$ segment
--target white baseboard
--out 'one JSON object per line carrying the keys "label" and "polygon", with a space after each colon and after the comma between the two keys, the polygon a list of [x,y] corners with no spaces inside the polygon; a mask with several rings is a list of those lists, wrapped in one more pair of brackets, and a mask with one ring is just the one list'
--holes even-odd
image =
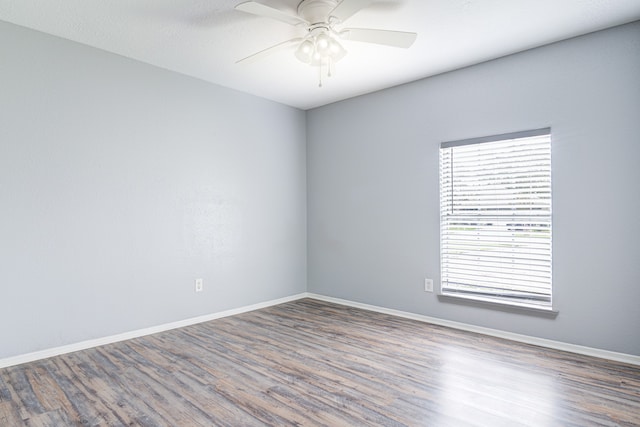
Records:
{"label": "white baseboard", "polygon": [[308,293],[304,293],[237,308],[160,325],[114,335],[80,342],[11,357],[0,359],[0,368],[3,368],[64,354],[108,344],[127,340],[170,330],[247,312],[307,297]]}
{"label": "white baseboard", "polygon": [[640,366],[640,356],[633,355],[577,345],[514,333],[483,327],[452,321],[376,306],[311,293],[307,293],[308,298],[349,306],[424,322],[466,331],[473,332],[524,343],[564,351],[621,362]]}
{"label": "white baseboard", "polygon": [[153,334],[191,325],[247,312],[280,304],[304,298],[309,298],[396,316],[466,331],[474,332],[524,343],[590,356],[636,365],[640,366],[640,356],[626,354],[523,335],[447,320],[352,301],[305,292],[291,296],[183,320],[115,335],[80,342],[21,355],[0,359],[0,368],[3,368],[104,345]]}

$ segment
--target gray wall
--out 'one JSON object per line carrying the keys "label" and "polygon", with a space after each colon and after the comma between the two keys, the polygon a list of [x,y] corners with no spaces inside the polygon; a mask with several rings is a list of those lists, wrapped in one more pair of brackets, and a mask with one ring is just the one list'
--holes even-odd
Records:
{"label": "gray wall", "polygon": [[[306,288],[306,224],[305,115],[302,111],[246,95],[71,42],[0,22],[0,358],[115,334],[305,292]],[[205,292],[194,293],[194,278],[204,277]]]}
{"label": "gray wall", "polygon": [[[308,190],[308,287],[310,292],[501,330],[640,356],[640,136],[640,23],[633,23],[357,98],[307,112]],[[442,301],[423,290],[423,277],[439,278],[438,146],[440,142],[552,126],[554,306],[560,313],[554,318]]]}

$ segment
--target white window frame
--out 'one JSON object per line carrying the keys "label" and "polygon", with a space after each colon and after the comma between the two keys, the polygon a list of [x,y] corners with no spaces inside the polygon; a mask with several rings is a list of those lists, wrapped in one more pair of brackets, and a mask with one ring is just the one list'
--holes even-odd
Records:
{"label": "white window frame", "polygon": [[552,240],[551,189],[551,128],[540,129],[457,141],[443,142],[440,146],[440,234],[441,280],[440,295],[547,311],[552,311]]}

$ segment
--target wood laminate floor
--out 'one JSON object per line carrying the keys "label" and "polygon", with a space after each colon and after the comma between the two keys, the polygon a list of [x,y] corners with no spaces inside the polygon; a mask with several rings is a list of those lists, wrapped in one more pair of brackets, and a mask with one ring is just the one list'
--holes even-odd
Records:
{"label": "wood laminate floor", "polygon": [[222,319],[0,370],[0,427],[11,426],[321,426],[640,426],[640,367],[552,350],[310,299],[304,299]]}

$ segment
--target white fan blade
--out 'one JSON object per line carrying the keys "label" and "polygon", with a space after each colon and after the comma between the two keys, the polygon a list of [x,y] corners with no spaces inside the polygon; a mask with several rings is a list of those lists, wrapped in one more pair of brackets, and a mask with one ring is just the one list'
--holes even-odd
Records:
{"label": "white fan blade", "polygon": [[343,39],[391,46],[393,47],[408,48],[413,44],[417,37],[417,33],[375,29],[353,28],[341,30],[340,35]]}
{"label": "white fan blade", "polygon": [[254,1],[250,1],[242,3],[235,6],[235,9],[244,12],[263,17],[274,19],[291,25],[308,24],[305,20],[297,16],[288,14],[279,10]]}
{"label": "white fan blade", "polygon": [[372,4],[372,0],[343,0],[329,13],[329,17],[337,18],[340,22],[344,22],[352,16],[357,12],[366,7]]}
{"label": "white fan blade", "polygon": [[295,38],[280,43],[260,51],[253,54],[240,60],[236,61],[236,64],[241,63],[248,63],[268,55],[275,52],[279,50],[302,42],[303,38]]}

